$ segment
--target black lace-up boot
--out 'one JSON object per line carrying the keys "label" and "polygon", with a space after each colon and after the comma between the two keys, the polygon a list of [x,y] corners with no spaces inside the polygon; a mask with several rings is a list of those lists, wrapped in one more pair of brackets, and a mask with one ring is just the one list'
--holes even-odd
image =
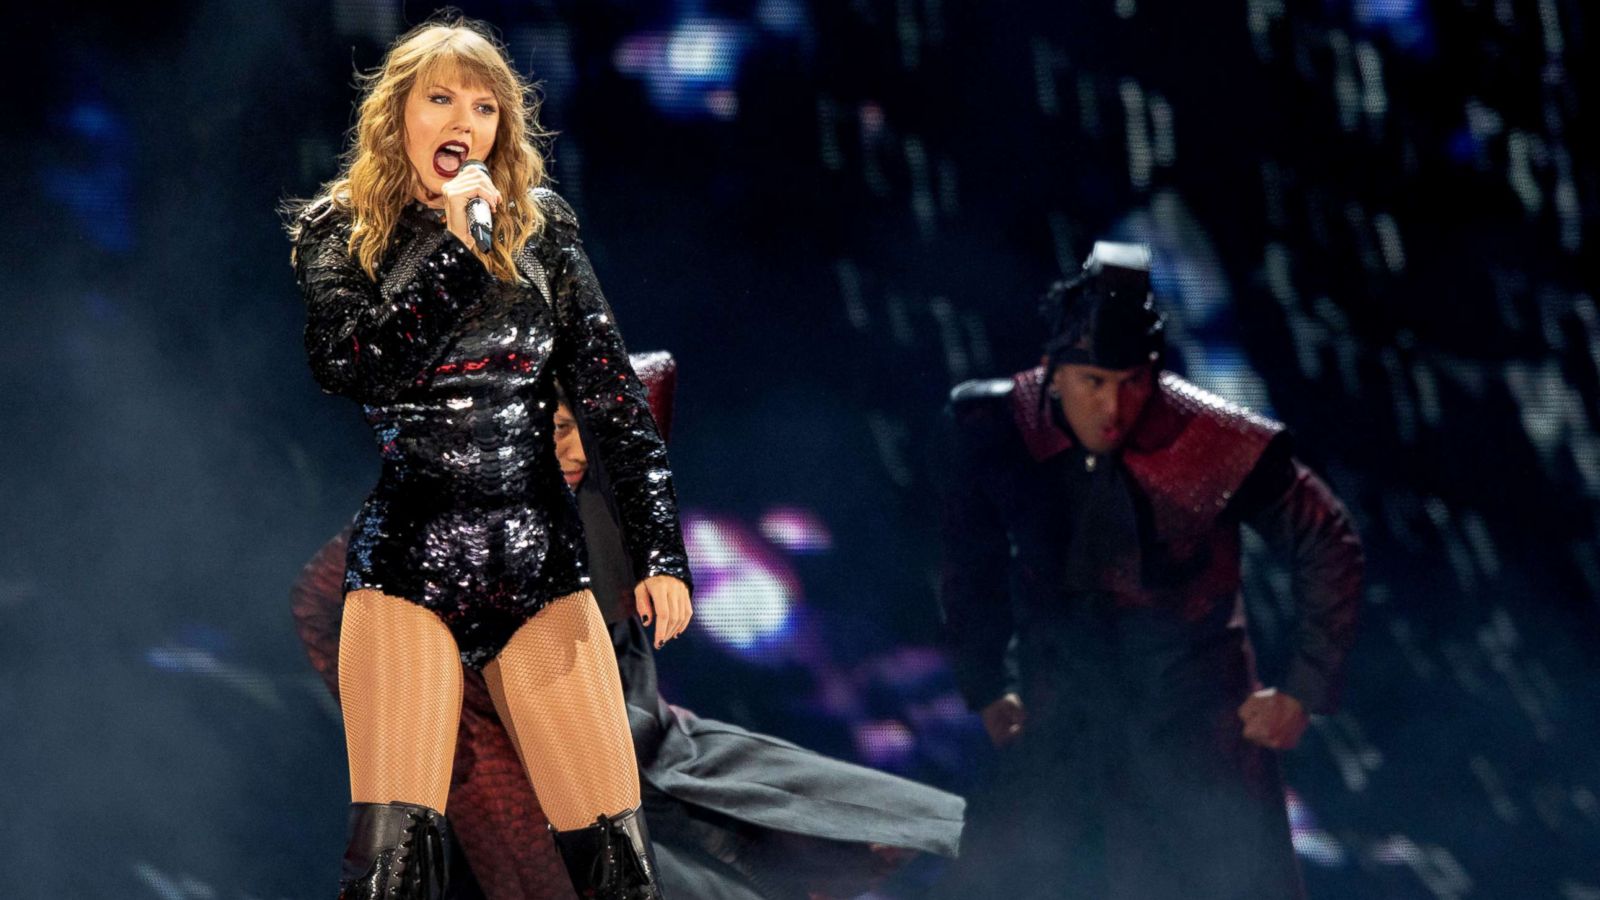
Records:
{"label": "black lace-up boot", "polygon": [[655,859],[641,809],[637,807],[613,817],[600,815],[595,824],[581,829],[551,830],[578,897],[590,900],[664,900]]}
{"label": "black lace-up boot", "polygon": [[343,862],[339,900],[445,900],[450,844],[447,821],[442,814],[426,806],[394,802],[390,803],[351,803],[348,843]]}

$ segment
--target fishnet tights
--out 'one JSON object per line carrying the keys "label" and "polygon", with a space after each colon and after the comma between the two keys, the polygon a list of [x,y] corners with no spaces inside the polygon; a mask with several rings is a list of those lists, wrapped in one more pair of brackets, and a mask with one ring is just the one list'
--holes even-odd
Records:
{"label": "fishnet tights", "polygon": [[592,595],[586,591],[556,599],[519,629],[499,655],[483,669],[484,678],[499,715],[519,753],[545,816],[556,829],[567,830],[590,826],[600,814],[614,815],[640,805],[640,785],[615,653],[609,632]]}
{"label": "fishnet tights", "polygon": [[461,710],[463,675],[456,644],[445,624],[427,609],[368,588],[346,596],[339,648],[339,694],[343,712],[353,802],[407,802],[445,812]]}
{"label": "fishnet tights", "polygon": [[[591,594],[586,591],[556,599],[522,626],[482,674],[548,821],[560,830],[590,826],[601,813],[613,815],[640,805],[639,779],[612,640]],[[429,610],[372,589],[347,594],[339,648],[339,687],[349,759],[353,802],[412,802],[445,812],[461,708],[463,681],[457,646],[445,625]]]}

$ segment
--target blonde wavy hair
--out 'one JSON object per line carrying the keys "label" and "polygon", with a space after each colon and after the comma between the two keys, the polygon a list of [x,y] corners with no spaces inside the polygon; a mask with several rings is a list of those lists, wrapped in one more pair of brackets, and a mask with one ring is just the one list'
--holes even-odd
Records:
{"label": "blonde wavy hair", "polygon": [[484,23],[459,17],[426,21],[398,38],[376,70],[357,76],[363,92],[341,173],[326,184],[308,206],[327,200],[350,213],[353,222],[347,250],[373,280],[404,206],[415,197],[416,176],[405,150],[405,104],[414,86],[454,78],[471,85],[483,85],[492,91],[500,111],[495,142],[486,162],[493,182],[505,199],[494,217],[493,245],[488,253],[472,250],[499,280],[521,281],[514,259],[528,241],[542,230],[546,218],[529,193],[545,181],[545,161],[540,147],[550,135],[538,125],[539,97],[534,87],[511,67],[503,48]]}

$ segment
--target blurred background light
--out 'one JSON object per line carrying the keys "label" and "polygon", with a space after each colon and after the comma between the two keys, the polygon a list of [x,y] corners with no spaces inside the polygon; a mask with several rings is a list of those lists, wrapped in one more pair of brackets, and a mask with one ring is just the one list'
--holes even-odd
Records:
{"label": "blurred background light", "polygon": [[760,522],[760,533],[774,545],[796,555],[809,555],[823,553],[833,548],[833,538],[827,527],[813,511],[797,507],[772,507],[762,514]]}

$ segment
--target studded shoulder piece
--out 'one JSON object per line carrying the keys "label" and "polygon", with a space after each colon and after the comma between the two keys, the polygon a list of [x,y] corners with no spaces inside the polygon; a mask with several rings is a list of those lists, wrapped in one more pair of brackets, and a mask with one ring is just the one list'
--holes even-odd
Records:
{"label": "studded shoulder piece", "polygon": [[1271,441],[1285,430],[1283,425],[1215,395],[1168,371],[1161,375],[1155,394],[1123,454],[1125,465],[1152,502],[1158,532],[1172,536],[1197,534],[1209,529],[1259,461]]}

